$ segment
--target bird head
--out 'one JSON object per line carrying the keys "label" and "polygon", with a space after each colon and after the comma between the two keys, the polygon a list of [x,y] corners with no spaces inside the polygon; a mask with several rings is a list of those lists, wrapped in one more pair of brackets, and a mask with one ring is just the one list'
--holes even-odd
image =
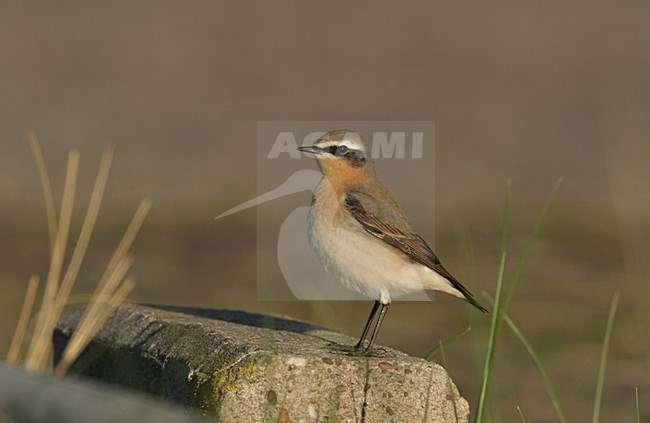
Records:
{"label": "bird head", "polygon": [[358,132],[349,130],[335,130],[327,133],[320,138],[311,146],[299,147],[298,150],[302,152],[314,155],[322,172],[325,176],[362,174],[369,173],[374,174],[373,166],[368,145],[363,138]]}

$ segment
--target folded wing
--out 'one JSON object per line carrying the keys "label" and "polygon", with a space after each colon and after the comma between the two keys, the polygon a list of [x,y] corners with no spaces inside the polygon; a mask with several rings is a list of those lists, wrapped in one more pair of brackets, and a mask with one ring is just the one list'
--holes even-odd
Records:
{"label": "folded wing", "polygon": [[388,212],[374,197],[359,191],[349,191],[345,197],[344,204],[346,209],[362,226],[366,231],[402,252],[412,260],[429,268],[441,275],[457,290],[464,296],[465,300],[482,311],[487,312],[474,298],[472,294],[444,268],[435,254],[425,241],[417,234],[397,205],[398,212]]}

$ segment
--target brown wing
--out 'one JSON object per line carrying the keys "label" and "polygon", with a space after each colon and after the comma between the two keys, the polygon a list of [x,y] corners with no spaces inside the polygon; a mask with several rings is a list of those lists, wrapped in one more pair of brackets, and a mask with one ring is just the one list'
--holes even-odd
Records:
{"label": "brown wing", "polygon": [[346,210],[358,221],[366,231],[402,252],[412,260],[429,268],[441,275],[451,283],[454,288],[461,292],[467,301],[481,310],[487,312],[474,298],[472,294],[444,268],[433,251],[428,245],[412,228],[402,213],[390,213],[371,196],[357,191],[352,191],[347,194],[344,202]]}

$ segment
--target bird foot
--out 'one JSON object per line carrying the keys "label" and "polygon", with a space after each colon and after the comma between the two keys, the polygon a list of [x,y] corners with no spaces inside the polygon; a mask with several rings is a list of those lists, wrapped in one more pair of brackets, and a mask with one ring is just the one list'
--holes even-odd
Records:
{"label": "bird foot", "polygon": [[364,341],[359,341],[354,347],[354,353],[362,355],[366,355],[370,350],[371,345],[370,344],[367,340],[362,340]]}

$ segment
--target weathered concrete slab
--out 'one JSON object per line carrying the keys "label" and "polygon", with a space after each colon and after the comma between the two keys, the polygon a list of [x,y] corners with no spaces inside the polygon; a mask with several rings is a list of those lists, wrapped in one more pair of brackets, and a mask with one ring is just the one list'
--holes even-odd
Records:
{"label": "weathered concrete slab", "polygon": [[[233,311],[124,305],[117,310],[74,366],[72,371],[158,395],[197,408],[226,422],[326,422],[451,422],[468,420],[469,408],[444,370],[438,365],[383,347],[371,357],[355,356],[350,347],[355,339],[293,319]],[[80,316],[75,312],[60,322],[55,333],[55,360],[59,357]]]}

